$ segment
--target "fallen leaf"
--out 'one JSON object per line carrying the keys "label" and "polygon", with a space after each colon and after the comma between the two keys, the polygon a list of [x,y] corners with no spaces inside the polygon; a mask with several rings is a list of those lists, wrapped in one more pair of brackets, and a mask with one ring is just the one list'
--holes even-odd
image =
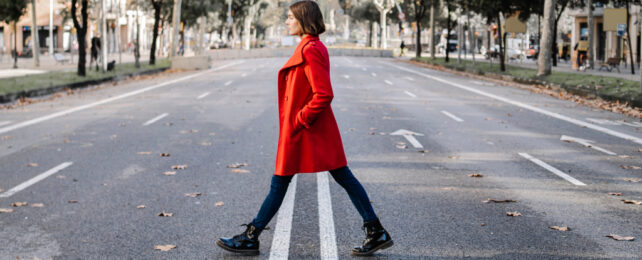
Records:
{"label": "fallen leaf", "polygon": [[393,119],[391,117],[387,116],[383,116],[382,119],[384,120],[388,120]]}
{"label": "fallen leaf", "polygon": [[634,178],[636,179],[630,178],[624,178],[623,180],[630,182],[636,183],[641,181],[640,179]]}
{"label": "fallen leaf", "polygon": [[139,152],[136,154],[141,155],[147,155],[151,154],[151,151],[145,151],[143,152]]}
{"label": "fallen leaf", "polygon": [[174,175],[176,174],[176,171],[165,171],[163,174],[167,176]]}
{"label": "fallen leaf", "polygon": [[0,188],[0,192],[3,192],[5,190],[1,189]]}
{"label": "fallen leaf", "polygon": [[172,169],[186,169],[187,167],[187,165],[176,165],[172,166]]}
{"label": "fallen leaf", "polygon": [[631,156],[627,155],[620,155],[617,157],[621,158],[626,159],[633,158]]}
{"label": "fallen leaf", "polygon": [[244,163],[246,162],[242,163],[235,163],[227,166],[227,168],[240,168],[246,166],[248,166],[248,163]]}
{"label": "fallen leaf", "polygon": [[10,213],[14,211],[13,209],[9,208],[0,208],[0,213]]}
{"label": "fallen leaf", "polygon": [[168,153],[161,153],[160,156],[163,157],[168,157],[171,155]]}
{"label": "fallen leaf", "polygon": [[548,228],[560,231],[569,231],[572,230],[568,227],[555,226],[551,226]]}
{"label": "fallen leaf", "polygon": [[630,200],[620,200],[622,201],[626,204],[629,204],[642,205],[642,201]]}
{"label": "fallen leaf", "polygon": [[632,241],[636,238],[632,237],[628,237],[620,236],[615,234],[611,234],[606,236],[618,241]]}
{"label": "fallen leaf", "polygon": [[619,166],[623,169],[628,169],[629,167],[625,165],[624,165]]}
{"label": "fallen leaf", "polygon": [[177,246],[175,245],[171,245],[167,244],[169,245],[155,245],[154,248],[155,250],[166,251],[167,251],[177,248]]}
{"label": "fallen leaf", "polygon": [[213,132],[209,133],[210,136],[214,136],[217,135]]}
{"label": "fallen leaf", "polygon": [[631,169],[637,170],[641,170],[642,168],[642,167],[636,166],[630,166]]}
{"label": "fallen leaf", "polygon": [[36,163],[30,163],[26,166],[33,167],[38,167],[38,164]]}
{"label": "fallen leaf", "polygon": [[190,133],[195,133],[199,131],[200,130],[190,129]]}
{"label": "fallen leaf", "polygon": [[512,114],[511,113],[507,113],[507,116],[512,117]]}
{"label": "fallen leaf", "polygon": [[512,212],[506,212],[506,215],[509,216],[515,217],[520,216],[522,216],[522,214],[516,211]]}
{"label": "fallen leaf", "polygon": [[26,206],[29,204],[26,202],[15,202],[10,205],[13,207],[17,207]]}
{"label": "fallen leaf", "polygon": [[357,129],[353,128],[349,128],[348,131],[354,131]]}
{"label": "fallen leaf", "polygon": [[68,203],[78,203],[78,201],[76,200],[69,200]]}
{"label": "fallen leaf", "polygon": [[407,145],[403,142],[400,142],[396,143],[396,148],[401,149],[406,149],[407,147]]}
{"label": "fallen leaf", "polygon": [[185,196],[190,197],[197,197],[201,195],[203,193],[197,192],[193,193],[186,193]]}
{"label": "fallen leaf", "polygon": [[478,178],[483,177],[483,175],[478,173],[476,173],[468,175],[471,177],[477,177]]}
{"label": "fallen leaf", "polygon": [[44,207],[44,204],[42,203],[34,203],[29,206],[31,207]]}
{"label": "fallen leaf", "polygon": [[144,205],[139,205],[138,204],[137,209],[142,209],[147,207]]}
{"label": "fallen leaf", "polygon": [[218,201],[220,202],[216,202],[215,205],[215,206],[219,207],[217,206],[223,206],[224,204],[224,202],[222,201]]}
{"label": "fallen leaf", "polygon": [[63,175],[57,175],[56,177],[60,179],[64,179],[67,177]]}
{"label": "fallen leaf", "polygon": [[158,216],[165,217],[169,217],[173,216],[173,213],[169,213],[162,211],[164,212],[158,213]]}
{"label": "fallen leaf", "polygon": [[210,146],[213,144],[210,142],[202,142],[201,145],[204,146]]}
{"label": "fallen leaf", "polygon": [[486,223],[481,223],[480,226],[486,226]]}
{"label": "fallen leaf", "polygon": [[517,202],[514,200],[508,200],[510,199],[504,200],[497,200],[489,198],[490,199],[488,199],[484,201],[481,202],[486,203],[508,203]]}
{"label": "fallen leaf", "polygon": [[642,152],[642,148],[640,148],[639,147],[638,152]]}
{"label": "fallen leaf", "polygon": [[373,132],[368,132],[369,135],[374,135],[377,133]]}
{"label": "fallen leaf", "polygon": [[458,156],[448,156],[449,159],[453,159],[453,160],[458,158],[456,157]]}
{"label": "fallen leaf", "polygon": [[232,169],[231,172],[234,173],[250,173],[250,171],[249,170],[241,169]]}
{"label": "fallen leaf", "polygon": [[373,127],[369,128],[369,130],[374,131],[378,129],[376,128]]}
{"label": "fallen leaf", "polygon": [[608,192],[608,195],[618,196],[622,196],[622,193],[620,192]]}
{"label": "fallen leaf", "polygon": [[69,139],[65,138],[63,141],[64,143],[68,143],[71,142]]}
{"label": "fallen leaf", "polygon": [[454,190],[454,188],[452,187],[443,187],[442,190]]}

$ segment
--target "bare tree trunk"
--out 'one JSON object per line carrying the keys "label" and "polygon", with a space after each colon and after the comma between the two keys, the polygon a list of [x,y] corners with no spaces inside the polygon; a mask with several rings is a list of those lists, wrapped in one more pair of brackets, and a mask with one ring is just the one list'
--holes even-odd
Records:
{"label": "bare tree trunk", "polygon": [[631,29],[630,22],[630,12],[629,14],[630,3],[628,0],[626,5],[627,19],[627,23],[626,27],[627,31],[627,36],[628,54],[630,61],[631,72],[634,76],[635,74],[635,69],[634,64],[635,66],[634,59],[632,49],[631,40],[632,34],[630,33]]}
{"label": "bare tree trunk", "polygon": [[80,76],[86,76],[86,67],[85,69],[86,61],[86,43],[87,21],[88,17],[87,10],[88,0],[81,0],[81,15],[82,27],[80,23],[77,18],[76,10],[76,6],[77,0],[72,0],[71,8],[72,18],[73,23],[75,28],[76,28],[79,52],[78,70],[77,74]]}
{"label": "bare tree trunk", "polygon": [[156,56],[156,51],[157,41],[159,34],[159,24],[160,24],[162,0],[157,0],[159,1],[152,1],[152,3],[154,10],[154,24],[152,42],[150,52],[150,58],[149,62],[150,66],[155,64]]}
{"label": "bare tree trunk", "polygon": [[[500,47],[498,51],[499,55],[500,69],[500,71],[505,71],[505,36],[502,32],[500,27],[502,26],[497,26],[498,30],[499,42],[500,42],[499,47]],[[501,12],[497,12],[497,25],[501,25]]]}
{"label": "bare tree trunk", "polygon": [[418,22],[416,28],[417,26],[416,39],[416,57],[419,58],[421,57],[421,53],[422,49],[421,44],[421,23]]}
{"label": "bare tree trunk", "polygon": [[39,67],[39,43],[40,45],[39,39],[37,22],[36,15],[36,2],[37,1],[33,0],[31,1],[32,11],[32,28],[31,32],[32,38],[32,54],[33,52],[34,63],[35,67]]}
{"label": "bare tree trunk", "polygon": [[12,54],[14,59],[14,63],[13,67],[14,69],[18,68],[17,64],[18,60],[17,49],[17,21],[14,21],[13,24],[13,28],[14,34],[13,32],[14,40],[14,48]]}
{"label": "bare tree trunk", "polygon": [[[472,56],[472,61],[473,67],[475,64],[475,49],[476,45],[475,32],[474,28],[470,22],[470,11],[467,4],[467,13],[466,11],[467,18],[468,28],[470,43],[471,52]],[[471,33],[471,29],[472,27],[472,31]]]}
{"label": "bare tree trunk", "polygon": [[554,22],[555,14],[554,15],[556,0],[545,0],[544,7],[544,16],[542,28],[542,36],[540,42],[540,52],[538,58],[538,67],[537,76],[545,76],[551,74],[551,63],[550,57],[552,41],[552,34]]}

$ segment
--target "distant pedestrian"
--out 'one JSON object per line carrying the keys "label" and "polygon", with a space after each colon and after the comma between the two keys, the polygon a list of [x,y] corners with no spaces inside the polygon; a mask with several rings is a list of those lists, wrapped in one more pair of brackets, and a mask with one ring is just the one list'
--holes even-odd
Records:
{"label": "distant pedestrian", "polygon": [[90,68],[95,61],[96,71],[100,70],[99,69],[98,64],[98,55],[100,51],[101,47],[101,43],[100,38],[99,38],[95,36],[91,38],[90,59],[90,64],[89,66]]}
{"label": "distant pedestrian", "polygon": [[406,46],[404,41],[402,39],[400,46],[400,56],[404,56],[405,54],[405,50]]}
{"label": "distant pedestrian", "polygon": [[311,173],[329,171],[334,180],[346,190],[352,202],[364,221],[363,228],[366,232],[366,237],[362,244],[351,251],[351,255],[364,256],[370,255],[378,250],[387,248],[393,245],[391,237],[383,227],[373,209],[365,189],[348,168],[338,127],[330,105],[333,98],[333,93],[330,78],[330,67],[327,49],[317,36],[325,31],[322,14],[316,2],[307,0],[293,3],[289,8],[288,17],[285,23],[291,35],[301,36],[301,40],[293,54],[278,74],[278,96],[280,128],[275,171],[271,181],[271,188],[257,215],[249,224],[245,224],[246,230],[241,234],[228,238],[219,238],[217,245],[228,251],[250,255],[259,255],[259,236],[278,210],[284,198],[291,179],[298,173]]}

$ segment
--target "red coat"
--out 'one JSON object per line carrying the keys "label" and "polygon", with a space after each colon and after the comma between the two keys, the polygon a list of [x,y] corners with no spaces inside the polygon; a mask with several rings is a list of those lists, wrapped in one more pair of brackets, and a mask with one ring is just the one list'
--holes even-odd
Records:
{"label": "red coat", "polygon": [[308,173],[326,171],[336,169],[347,165],[339,130],[330,105],[333,98],[333,93],[330,78],[330,67],[327,49],[318,37],[306,36],[299,44],[291,57],[278,74],[278,97],[280,126],[275,175],[290,176],[299,173]]}

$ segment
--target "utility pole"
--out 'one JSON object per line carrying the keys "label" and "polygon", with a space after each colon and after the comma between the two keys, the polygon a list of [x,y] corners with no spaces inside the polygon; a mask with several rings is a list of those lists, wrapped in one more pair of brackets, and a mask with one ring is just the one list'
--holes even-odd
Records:
{"label": "utility pole", "polygon": [[170,48],[169,57],[171,58],[175,56],[176,54],[177,38],[179,29],[180,19],[181,4],[181,0],[175,0],[174,3],[173,17],[172,26],[172,31],[171,35]]}
{"label": "utility pole", "polygon": [[54,53],[54,49],[53,30],[53,0],[50,0],[50,4],[49,28],[49,54],[52,58]]}
{"label": "utility pole", "polygon": [[32,49],[34,60],[35,67],[39,67],[39,45],[38,28],[36,20],[36,5],[35,0],[32,0],[32,18],[33,24],[31,32],[32,38]]}
{"label": "utility pole", "polygon": [[430,15],[430,41],[431,55],[431,59],[435,59],[435,50],[436,52],[435,43],[435,7],[435,1],[437,0],[431,0]]}
{"label": "utility pole", "polygon": [[588,14],[588,58],[589,66],[592,70],[594,67],[595,56],[594,45],[594,34],[593,7],[592,0],[587,0]]}
{"label": "utility pole", "polygon": [[100,43],[101,49],[102,67],[102,71],[104,74],[107,70],[107,50],[106,46],[107,46],[106,42],[107,38],[106,29],[105,5],[105,0],[101,0],[101,35],[100,40],[101,38],[101,45]]}

